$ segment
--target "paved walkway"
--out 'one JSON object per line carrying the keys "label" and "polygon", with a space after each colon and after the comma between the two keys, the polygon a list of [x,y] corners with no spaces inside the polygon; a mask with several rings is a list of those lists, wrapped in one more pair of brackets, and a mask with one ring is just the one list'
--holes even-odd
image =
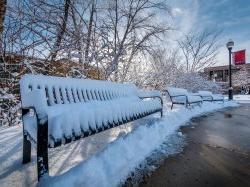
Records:
{"label": "paved walkway", "polygon": [[183,152],[172,157],[166,159],[160,168],[153,172],[151,176],[145,179],[139,186],[170,186],[177,187],[194,186],[231,187],[229,186],[240,187],[250,187],[250,105],[243,105],[242,107],[236,108],[231,108],[225,111],[216,112],[205,117],[195,119],[192,121],[192,125],[182,128],[183,133],[186,134],[188,143]]}

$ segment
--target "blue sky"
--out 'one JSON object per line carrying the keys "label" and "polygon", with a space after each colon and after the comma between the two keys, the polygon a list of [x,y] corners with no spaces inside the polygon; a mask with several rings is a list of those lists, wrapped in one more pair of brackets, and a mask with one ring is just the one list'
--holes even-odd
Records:
{"label": "blue sky", "polygon": [[[234,50],[247,49],[247,62],[250,63],[250,0],[176,0],[174,1],[168,1],[172,9],[173,14],[174,18],[174,23],[173,23],[180,33],[184,34],[189,32],[192,30],[198,30],[206,28],[214,28],[223,29],[223,33],[220,41],[221,45],[217,59],[217,64],[228,64],[228,52],[225,46],[227,41],[230,39],[234,39],[235,45]],[[174,37],[178,37],[175,33]]]}

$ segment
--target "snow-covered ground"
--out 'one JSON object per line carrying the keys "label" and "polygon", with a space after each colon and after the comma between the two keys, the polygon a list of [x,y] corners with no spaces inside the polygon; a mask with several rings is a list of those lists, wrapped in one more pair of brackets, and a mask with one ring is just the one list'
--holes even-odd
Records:
{"label": "snow-covered ground", "polygon": [[250,95],[235,95],[234,98],[234,100],[240,103],[250,103]]}
{"label": "snow-covered ground", "polygon": [[[233,95],[234,102],[235,101],[237,101],[239,103],[250,103],[250,95],[246,95],[236,94],[238,95]],[[228,99],[228,95],[224,95],[224,97],[227,101]]]}
{"label": "snow-covered ground", "polygon": [[[40,185],[48,186],[116,186],[123,183],[126,180],[130,173],[140,166],[140,164],[156,150],[162,148],[162,144],[167,141],[174,134],[179,134],[178,129],[193,117],[201,115],[205,113],[232,106],[239,106],[235,102],[213,103],[205,102],[201,108],[197,106],[191,109],[186,109],[182,107],[177,107],[171,111],[165,105],[164,117],[160,118],[158,114],[152,115],[147,117],[125,125],[105,131],[96,135],[88,137],[79,141],[50,150],[49,155],[50,175],[54,177],[49,177],[40,183]],[[34,186],[37,185],[35,148],[32,151],[32,162],[25,165],[21,164],[22,156],[22,126],[15,126],[11,127],[0,127],[0,186]],[[169,150],[166,150],[166,154],[171,154],[174,146],[169,146]]]}

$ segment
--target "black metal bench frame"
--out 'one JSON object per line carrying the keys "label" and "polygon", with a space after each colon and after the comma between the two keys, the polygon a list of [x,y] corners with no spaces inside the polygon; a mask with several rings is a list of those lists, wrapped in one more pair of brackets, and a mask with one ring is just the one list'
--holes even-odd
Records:
{"label": "black metal bench frame", "polygon": [[224,104],[224,98],[222,99],[213,99],[213,103],[215,101],[222,101]]}
{"label": "black metal bench frame", "polygon": [[[213,102],[213,97],[211,96],[204,96],[197,94],[197,95],[201,97],[203,101]],[[212,99],[207,99],[210,98]]]}
{"label": "black metal bench frame", "polygon": [[[203,101],[215,102],[216,101],[222,101],[224,104],[224,98],[222,99],[214,99],[213,96],[203,96],[199,94],[196,95],[201,97]],[[212,98],[210,99],[205,99],[207,98]]]}
{"label": "black metal bench frame", "polygon": [[[169,90],[164,90],[168,95],[170,98],[172,104],[171,105],[171,111],[173,108],[174,104],[179,105],[185,105],[186,108],[192,104],[198,104],[200,107],[203,101],[199,101],[189,102],[188,99],[187,95],[176,95],[172,96],[168,91]],[[183,102],[177,102],[172,99],[178,97],[184,97],[186,98],[186,102],[185,103]],[[200,95],[196,95],[199,96],[202,98]]]}
{"label": "black metal bench frame", "polygon": [[75,141],[103,131],[109,129],[113,128],[126,123],[139,119],[152,114],[155,113],[160,112],[162,118],[163,114],[163,102],[162,97],[158,96],[147,96],[143,97],[138,97],[141,99],[152,98],[156,98],[160,99],[162,108],[160,110],[156,110],[151,112],[146,112],[142,114],[138,115],[134,114],[131,118],[125,118],[127,119],[122,118],[122,120],[117,123],[113,123],[108,125],[108,127],[102,126],[104,127],[97,130],[98,131],[92,130],[91,129],[91,133],[82,131],[82,132],[81,136],[74,136],[71,138],[66,138],[65,136],[65,140],[64,142],[60,141],[55,143],[53,147],[50,146],[47,139],[52,137],[48,137],[48,118],[44,117],[40,120],[34,107],[22,108],[22,117],[27,114],[28,114],[32,109],[35,116],[36,116],[37,124],[37,143],[28,132],[23,129],[23,159],[22,163],[24,164],[30,162],[31,160],[31,142],[36,143],[37,151],[37,169],[38,181],[44,176],[49,175],[48,151],[48,148],[52,148],[60,146],[63,144],[67,144],[73,141]]}

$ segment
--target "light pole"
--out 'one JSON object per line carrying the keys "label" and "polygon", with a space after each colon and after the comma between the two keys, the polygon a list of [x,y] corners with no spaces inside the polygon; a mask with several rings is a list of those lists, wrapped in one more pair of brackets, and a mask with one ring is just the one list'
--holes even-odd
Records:
{"label": "light pole", "polygon": [[229,53],[229,85],[228,96],[229,100],[233,100],[233,94],[232,79],[232,74],[231,63],[231,59],[232,49],[234,45],[234,44],[233,40],[229,40],[226,45],[228,49]]}

